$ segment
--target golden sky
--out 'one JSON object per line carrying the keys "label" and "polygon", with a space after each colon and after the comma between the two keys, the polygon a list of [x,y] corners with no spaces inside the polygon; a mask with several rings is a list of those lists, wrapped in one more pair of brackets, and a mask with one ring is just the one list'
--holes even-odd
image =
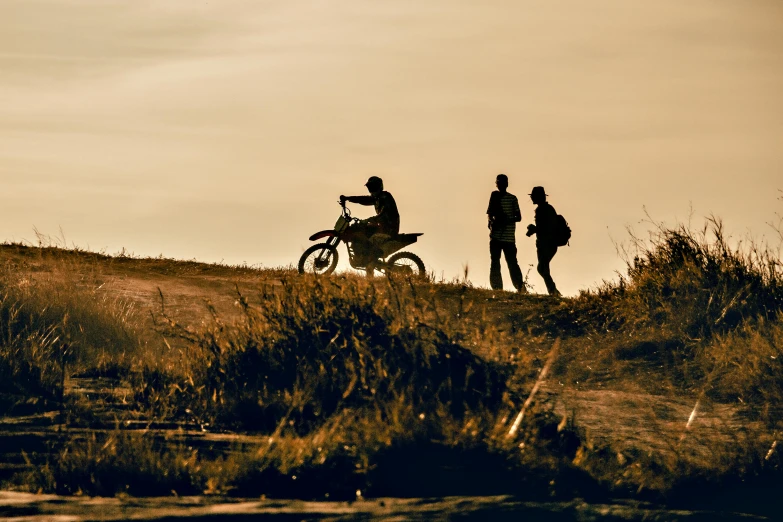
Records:
{"label": "golden sky", "polygon": [[[612,242],[626,240],[625,227],[643,220],[645,206],[653,218],[671,223],[713,213],[724,218],[731,233],[762,235],[782,205],[778,198],[783,185],[783,6],[779,0],[252,0],[1,0],[0,21],[0,240],[34,240],[33,227],[56,236],[62,227],[68,243],[112,253],[124,248],[137,254],[276,266],[296,262],[313,232],[331,226],[338,215],[337,196],[363,193],[367,176],[381,175],[398,202],[404,231],[425,233],[414,249],[434,272],[451,279],[467,264],[474,284],[488,285],[488,234],[484,212],[498,171],[510,175],[510,192],[519,195],[525,227],[534,209],[527,196],[534,185],[544,185],[555,208],[568,219],[574,232],[572,244],[557,254],[551,269],[560,289],[569,295],[614,275],[622,265]],[[523,272],[536,260],[533,240],[517,234]],[[533,268],[529,277],[539,293],[545,287]]]}

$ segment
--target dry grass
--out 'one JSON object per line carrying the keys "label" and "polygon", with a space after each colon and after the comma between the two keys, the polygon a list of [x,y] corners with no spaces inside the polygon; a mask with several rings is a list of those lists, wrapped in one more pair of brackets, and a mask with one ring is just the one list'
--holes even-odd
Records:
{"label": "dry grass", "polygon": [[237,462],[222,457],[205,459],[197,451],[181,443],[170,444],[147,433],[132,433],[118,431],[107,435],[93,434],[85,439],[78,438],[67,441],[54,458],[47,464],[16,476],[14,482],[24,488],[33,488],[65,495],[113,496],[120,494],[143,496],[178,494],[183,495],[195,495],[218,490],[225,482],[224,477],[233,476],[237,471]]}
{"label": "dry grass", "polygon": [[[476,354],[499,354],[502,336],[492,328],[479,331],[461,329],[460,322],[439,313],[437,305],[419,297],[412,281],[388,279],[375,282],[353,277],[340,279],[284,278],[281,286],[268,286],[260,307],[252,307],[242,295],[236,296],[243,312],[240,320],[228,326],[218,318],[206,328],[190,330],[170,321],[166,331],[190,342],[187,353],[188,366],[178,375],[163,375],[155,369],[144,377],[142,397],[152,404],[178,404],[198,413],[204,422],[244,429],[270,431],[283,421],[304,433],[343,408],[378,408],[402,398],[425,414],[437,407],[448,407],[456,416],[474,408],[497,407],[501,402],[512,367],[496,357],[481,357]],[[163,402],[158,393],[162,392],[171,399]]]}
{"label": "dry grass", "polygon": [[[352,498],[358,490],[370,495],[420,495],[512,493],[531,497],[625,495],[690,506],[730,485],[781,485],[781,455],[774,442],[783,430],[780,413],[783,402],[783,286],[779,256],[769,249],[729,245],[717,220],[702,230],[658,228],[648,241],[634,240],[625,276],[568,300],[498,295],[459,282],[435,284],[393,278],[370,281],[348,275],[329,278],[298,277],[282,269],[271,274],[253,292],[235,291],[236,313],[230,318],[212,308],[210,322],[184,324],[162,308],[155,311],[157,330],[142,326],[137,310],[91,289],[83,264],[98,263],[89,259],[55,277],[20,284],[26,277],[23,267],[7,265],[3,281],[2,328],[7,334],[5,362],[13,385],[31,395],[48,388],[54,397],[63,368],[53,361],[67,343],[73,366],[83,372],[123,368],[134,388],[136,404],[155,420],[196,422],[212,429],[254,433],[262,440],[252,450],[221,457],[189,454],[149,436],[110,435],[106,440],[71,441],[32,481],[43,489],[111,494],[126,490],[136,494],[201,491],[320,498]],[[644,451],[604,434],[585,431],[578,403],[557,407],[567,396],[604,390],[610,395],[642,396],[673,412],[684,397],[696,403],[690,418],[672,424],[663,412],[646,432],[661,431]],[[511,420],[534,387],[555,336],[563,340],[550,380],[563,386],[560,398],[547,389],[532,405],[516,438],[506,437]],[[209,274],[231,273],[232,267],[182,266],[167,260],[128,260],[128,268],[138,272]],[[710,411],[710,428],[690,426],[694,415]],[[123,480],[97,479],[120,469]]]}
{"label": "dry grass", "polygon": [[39,273],[17,260],[6,261],[0,273],[0,331],[3,339],[0,348],[0,373],[7,392],[36,396],[48,399],[62,398],[63,382],[71,375],[85,373],[116,374],[128,372],[134,357],[142,353],[142,347],[149,337],[139,330],[136,320],[137,310],[130,304],[101,292],[95,274],[81,266],[75,270],[69,255],[54,255],[54,261],[46,263],[49,269],[46,273]]}

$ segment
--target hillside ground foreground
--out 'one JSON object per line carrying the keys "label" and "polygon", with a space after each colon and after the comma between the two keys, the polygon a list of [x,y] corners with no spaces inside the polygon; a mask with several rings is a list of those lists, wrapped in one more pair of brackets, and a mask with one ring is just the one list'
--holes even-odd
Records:
{"label": "hillside ground foreground", "polygon": [[741,513],[752,519],[773,519],[780,509],[783,382],[783,290],[780,260],[767,250],[731,250],[718,228],[698,234],[685,229],[662,229],[628,261],[628,274],[569,299],[478,289],[466,283],[379,277],[371,281],[350,272],[320,279],[285,269],[260,269],[12,244],[0,246],[0,456],[0,516],[71,515],[103,519],[212,516],[217,513],[324,519],[434,519],[461,515],[498,519],[545,512],[552,520],[670,520],[727,520]]}

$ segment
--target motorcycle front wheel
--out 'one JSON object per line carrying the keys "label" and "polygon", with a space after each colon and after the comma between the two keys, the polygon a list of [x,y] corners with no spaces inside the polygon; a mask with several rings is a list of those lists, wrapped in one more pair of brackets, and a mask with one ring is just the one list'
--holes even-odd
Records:
{"label": "motorcycle front wheel", "polygon": [[424,262],[416,255],[409,252],[400,252],[393,255],[387,260],[387,264],[392,273],[410,276],[418,279],[422,279],[426,278],[426,272]]}
{"label": "motorcycle front wheel", "polygon": [[336,247],[325,243],[314,245],[307,249],[300,258],[298,265],[298,270],[300,274],[305,274],[328,275],[335,271],[338,261],[338,253]]}

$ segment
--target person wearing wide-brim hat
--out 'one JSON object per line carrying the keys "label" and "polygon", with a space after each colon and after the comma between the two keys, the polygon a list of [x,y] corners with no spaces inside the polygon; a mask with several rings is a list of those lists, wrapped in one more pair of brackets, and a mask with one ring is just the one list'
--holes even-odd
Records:
{"label": "person wearing wide-brim hat", "polygon": [[537,270],[544,280],[548,293],[557,296],[561,295],[556,286],[550,271],[550,263],[558,249],[555,237],[557,222],[557,213],[553,206],[547,202],[547,195],[543,187],[537,186],[530,192],[530,197],[533,203],[537,205],[534,218],[535,224],[528,225],[526,236],[536,235],[536,246],[538,263]]}

